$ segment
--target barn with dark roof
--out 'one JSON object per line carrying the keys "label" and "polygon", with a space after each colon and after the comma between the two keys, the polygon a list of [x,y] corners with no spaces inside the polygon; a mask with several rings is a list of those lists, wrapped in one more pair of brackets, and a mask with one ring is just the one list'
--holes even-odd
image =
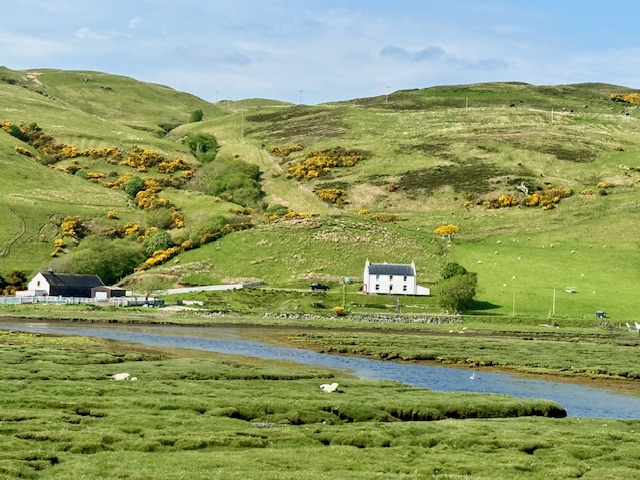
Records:
{"label": "barn with dark roof", "polygon": [[28,291],[33,291],[37,295],[42,295],[72,297],[81,297],[90,298],[92,295],[92,289],[99,287],[104,287],[105,285],[98,275],[82,274],[72,274],[49,272],[38,272],[28,284]]}

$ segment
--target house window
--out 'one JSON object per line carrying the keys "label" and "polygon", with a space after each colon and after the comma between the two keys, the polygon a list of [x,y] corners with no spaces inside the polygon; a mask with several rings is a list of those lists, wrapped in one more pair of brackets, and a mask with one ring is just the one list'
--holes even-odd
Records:
{"label": "house window", "polygon": [[390,281],[394,280],[393,279],[393,275],[390,275],[389,278]]}
{"label": "house window", "polygon": [[376,280],[379,280],[380,275],[378,274],[375,276]]}
{"label": "house window", "polygon": [[403,292],[406,292],[407,291],[407,287],[405,284],[403,287]]}
{"label": "house window", "polygon": [[393,285],[390,284],[389,287],[389,291],[391,292],[393,288]]}
{"label": "house window", "polygon": [[40,287],[40,283],[41,283],[39,279],[37,282],[37,286]]}
{"label": "house window", "polygon": [[407,276],[404,276],[403,280],[406,282],[408,278]]}
{"label": "house window", "polygon": [[378,284],[375,285],[375,290],[378,291],[379,291],[380,287],[380,285]]}

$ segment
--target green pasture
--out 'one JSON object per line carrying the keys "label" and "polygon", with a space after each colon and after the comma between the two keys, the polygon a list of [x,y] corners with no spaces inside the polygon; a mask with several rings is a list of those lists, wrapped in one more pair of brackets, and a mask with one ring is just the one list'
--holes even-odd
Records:
{"label": "green pasture", "polygon": [[[288,286],[296,288],[308,288],[309,282],[320,281],[340,283],[343,277],[351,277],[361,283],[366,259],[376,262],[391,260],[384,252],[397,251],[392,260],[396,263],[410,263],[414,259],[419,270],[419,280],[424,282],[435,281],[439,273],[431,264],[439,261],[436,256],[436,245],[403,223],[395,224],[372,223],[357,217],[311,217],[304,219],[287,220],[228,235],[217,241],[197,249],[182,253],[179,257],[179,269],[191,263],[206,261],[211,263],[209,271],[182,277],[184,281],[195,284],[238,283],[225,281],[229,279],[255,278],[264,280],[270,286]],[[171,273],[175,266],[168,264],[157,269],[163,273]]]}
{"label": "green pasture", "polygon": [[[427,476],[472,476],[480,478],[632,478],[640,466],[635,454],[638,422],[593,419],[553,418],[563,412],[549,402],[494,395],[436,393],[391,382],[364,381],[327,369],[198,352],[175,352],[74,337],[47,336],[4,332],[0,337],[1,364],[3,449],[0,458],[0,470],[5,478],[114,478],[273,478],[290,479],[303,477],[363,479],[420,478]],[[318,387],[319,383],[339,382],[338,393],[324,394]],[[127,371],[139,381],[112,381],[110,375]]]}
{"label": "green pasture", "polygon": [[[150,273],[165,273],[178,284],[208,284],[262,278],[270,287],[305,288],[314,280],[338,286],[345,275],[353,278],[353,300],[345,300],[357,311],[359,282],[365,261],[417,262],[419,284],[433,287],[445,262],[455,261],[478,274],[479,288],[474,314],[592,318],[597,310],[605,310],[615,322],[638,319],[634,287],[637,277],[635,216],[640,208],[637,191],[640,120],[637,107],[610,101],[609,93],[627,93],[633,90],[605,84],[538,86],[510,82],[438,87],[395,92],[388,96],[315,106],[295,106],[262,99],[210,103],[170,88],[98,72],[49,70],[17,72],[0,69],[0,120],[37,123],[58,140],[81,148],[137,145],[193,160],[180,139],[190,132],[214,134],[220,145],[219,158],[243,160],[260,166],[264,205],[279,204],[318,216],[263,225],[261,212],[241,219],[253,221],[257,228],[232,234],[203,247],[183,253]],[[129,205],[126,195],[39,165],[14,151],[18,140],[0,131],[0,218],[7,227],[0,232],[0,270],[18,267],[33,273],[48,263],[58,215],[79,215],[107,227],[106,211],[116,211],[121,222],[145,222],[145,213]],[[512,193],[522,181],[531,188],[568,187],[575,192],[550,211],[523,207],[489,210],[481,206],[463,208],[465,200]],[[194,182],[181,189],[166,189],[159,194],[182,210],[188,227],[171,235],[180,241],[213,215],[229,215],[233,204],[196,192]],[[309,152],[340,146],[363,153],[366,159],[351,168],[334,168],[327,176],[300,181],[287,178],[286,166],[302,160]],[[79,159],[82,168],[115,178],[132,169],[91,159]],[[345,189],[349,203],[339,207],[322,202],[312,191],[320,186]],[[433,237],[433,229],[448,222],[460,226],[460,233],[451,244]],[[269,154],[268,147],[301,143],[304,149],[283,160]],[[396,213],[401,221],[382,225],[357,211]],[[198,108],[204,110],[203,122],[188,123],[189,114]],[[314,310],[305,301],[293,300],[283,307]],[[233,301],[237,307],[253,311],[252,299],[246,305]],[[436,309],[437,299],[429,299],[428,309]],[[579,195],[587,187],[597,194]]]}

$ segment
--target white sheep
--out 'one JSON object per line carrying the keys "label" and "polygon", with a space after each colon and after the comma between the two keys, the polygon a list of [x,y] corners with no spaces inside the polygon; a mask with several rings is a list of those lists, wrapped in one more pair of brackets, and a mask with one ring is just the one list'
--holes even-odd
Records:
{"label": "white sheep", "polygon": [[131,376],[130,381],[136,381],[139,379],[136,377],[132,377]]}
{"label": "white sheep", "polygon": [[113,379],[119,381],[126,380],[130,378],[130,374],[128,373],[117,373],[112,376]]}
{"label": "white sheep", "polygon": [[324,384],[320,385],[320,389],[324,392],[327,393],[331,393],[336,391],[339,385],[338,383],[334,383],[330,384]]}

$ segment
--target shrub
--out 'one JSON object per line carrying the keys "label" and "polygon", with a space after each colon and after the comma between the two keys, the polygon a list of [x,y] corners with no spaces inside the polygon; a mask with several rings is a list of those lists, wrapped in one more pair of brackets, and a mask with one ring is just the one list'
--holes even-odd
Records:
{"label": "shrub", "polygon": [[458,233],[460,229],[458,226],[451,224],[443,225],[436,228],[434,231],[435,234],[446,238],[451,241],[452,236]]}
{"label": "shrub", "polygon": [[298,179],[311,179],[326,175],[331,171],[331,168],[342,167],[350,167],[364,159],[363,155],[354,151],[349,151],[341,147],[336,147],[329,150],[311,152],[304,161],[290,166],[287,170],[289,176]]}
{"label": "shrub", "polygon": [[146,255],[150,257],[157,251],[160,250],[166,250],[175,245],[172,238],[167,231],[163,230],[158,230],[151,234],[143,243]]}
{"label": "shrub", "polygon": [[240,160],[230,159],[225,159],[208,164],[199,171],[195,183],[195,187],[207,194],[216,196],[244,206],[251,206],[258,205],[263,195],[260,185],[261,173],[258,166]]}
{"label": "shrub", "polygon": [[266,210],[265,210],[268,215],[274,215],[280,217],[284,216],[288,213],[289,209],[283,205],[279,204],[273,204],[268,206]]}
{"label": "shrub", "polygon": [[332,310],[335,315],[339,317],[348,315],[347,314],[347,312],[344,307],[340,306],[335,306],[337,307],[333,307]]}
{"label": "shrub", "polygon": [[16,152],[22,155],[29,157],[33,157],[33,155],[31,151],[23,147],[19,146],[15,146],[14,149]]}
{"label": "shrub", "polygon": [[62,236],[81,238],[86,233],[86,229],[84,226],[80,217],[78,216],[66,216],[60,225]]}
{"label": "shrub", "polygon": [[336,188],[326,188],[324,189],[317,189],[314,193],[320,198],[326,202],[333,204],[339,205],[343,205],[349,202],[346,197],[346,193],[344,190]]}
{"label": "shrub", "polygon": [[199,122],[203,120],[204,113],[203,113],[202,109],[199,109],[194,111],[190,114],[189,121],[190,123]]}
{"label": "shrub", "polygon": [[399,216],[395,214],[383,213],[378,213],[374,214],[371,214],[370,217],[373,220],[385,223],[391,222],[395,222],[403,219]]}
{"label": "shrub", "polygon": [[188,146],[193,156],[203,163],[208,163],[214,160],[219,149],[219,145],[217,140],[213,135],[205,133],[193,133],[186,136],[182,139],[183,143]]}
{"label": "shrub", "polygon": [[[146,188],[143,180],[139,177],[135,176],[136,177],[131,177],[126,179],[122,184],[122,188],[130,197],[135,198],[138,193]],[[125,177],[121,177],[121,179]]]}

